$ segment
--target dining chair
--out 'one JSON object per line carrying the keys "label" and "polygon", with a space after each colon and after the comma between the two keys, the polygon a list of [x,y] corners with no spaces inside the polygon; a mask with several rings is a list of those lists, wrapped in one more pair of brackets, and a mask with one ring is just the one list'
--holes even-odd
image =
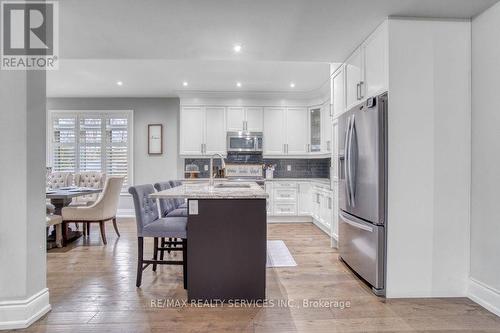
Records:
{"label": "dining chair", "polygon": [[[179,199],[175,199],[176,204],[176,208],[187,208],[187,204],[185,200],[181,198],[177,198]],[[170,180],[169,182],[172,188],[173,187],[177,187],[182,185],[182,182],[178,180]]]}
{"label": "dining chair", "polygon": [[[74,178],[74,182],[75,186],[79,187],[90,188],[94,188],[98,189],[103,187],[105,180],[106,174],[99,172],[83,172],[75,174]],[[73,207],[88,206],[92,205],[93,203],[97,201],[99,194],[88,194],[90,195],[80,196],[73,199],[69,206]]]}
{"label": "dining chair", "polygon": [[[155,193],[153,185],[148,184],[130,187],[128,191],[132,195],[135,209],[138,243],[138,252],[137,273],[136,286],[140,288],[142,281],[142,271],[152,264],[152,270],[156,271],[157,265],[183,265],[183,278],[184,288],[187,289],[187,233],[186,229],[187,221],[187,217],[160,217],[157,203],[155,199],[150,198],[151,194]],[[182,251],[182,261],[178,260],[158,260],[158,252],[167,250],[167,248],[159,248],[158,243],[158,238],[178,238],[182,239],[182,247],[169,249],[173,251]],[[144,260],[144,237],[150,237],[154,239],[154,245],[153,258],[150,260]]]}
{"label": "dining chair", "polygon": [[73,184],[73,174],[69,172],[53,172],[49,174],[46,180],[46,187],[49,189],[58,189],[64,187],[72,186]]}
{"label": "dining chair", "polygon": [[116,216],[120,194],[121,194],[124,177],[114,176],[110,176],[106,180],[102,194],[95,203],[89,206],[75,207],[64,207],[62,210],[63,223],[82,223],[86,224],[86,231],[90,230],[90,223],[99,223],[101,236],[103,243],[107,244],[105,229],[105,222],[109,221],[113,221],[113,226],[118,237],[121,237],[117,227]]}
{"label": "dining chair", "polygon": [[62,217],[59,215],[47,214],[46,217],[46,225],[47,231],[48,231],[50,227],[54,227],[55,233],[55,244],[58,248],[62,247]]}

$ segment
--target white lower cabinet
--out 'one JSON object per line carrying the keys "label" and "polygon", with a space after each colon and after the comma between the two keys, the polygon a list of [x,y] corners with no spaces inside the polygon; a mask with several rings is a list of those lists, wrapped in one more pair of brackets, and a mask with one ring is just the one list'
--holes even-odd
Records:
{"label": "white lower cabinet", "polygon": [[[322,230],[333,238],[337,240],[337,224],[335,223],[337,206],[334,193],[327,184],[317,182],[304,180],[296,181],[276,181],[266,181],[265,189],[269,196],[267,210],[268,215],[272,218],[293,217],[298,219],[298,221],[303,221],[306,217]],[[278,221],[289,222],[283,219]]]}
{"label": "white lower cabinet", "polygon": [[266,206],[267,214],[269,215],[273,215],[273,183],[271,182],[265,182],[265,190],[268,196],[268,197],[266,201]]}

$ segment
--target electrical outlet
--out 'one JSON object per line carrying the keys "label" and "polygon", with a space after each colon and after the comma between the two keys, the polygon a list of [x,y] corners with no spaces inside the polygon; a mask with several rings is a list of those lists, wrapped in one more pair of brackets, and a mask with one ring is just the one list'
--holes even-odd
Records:
{"label": "electrical outlet", "polygon": [[291,171],[291,165],[287,165],[287,171]]}
{"label": "electrical outlet", "polygon": [[209,171],[209,166],[208,165],[204,165],[204,171]]}

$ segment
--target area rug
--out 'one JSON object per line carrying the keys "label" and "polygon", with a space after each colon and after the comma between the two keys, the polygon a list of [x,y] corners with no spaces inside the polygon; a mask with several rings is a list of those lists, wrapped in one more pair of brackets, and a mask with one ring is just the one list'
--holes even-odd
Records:
{"label": "area rug", "polygon": [[267,243],[267,264],[266,262],[267,267],[292,267],[297,266],[295,261],[290,252],[285,244],[282,240],[268,240]]}

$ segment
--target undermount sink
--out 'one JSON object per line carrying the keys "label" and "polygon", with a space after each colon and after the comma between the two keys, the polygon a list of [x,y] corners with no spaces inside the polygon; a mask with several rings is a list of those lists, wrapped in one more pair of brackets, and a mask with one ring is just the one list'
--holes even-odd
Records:
{"label": "undermount sink", "polygon": [[249,188],[251,187],[250,184],[246,184],[230,183],[221,183],[215,185],[214,188]]}

